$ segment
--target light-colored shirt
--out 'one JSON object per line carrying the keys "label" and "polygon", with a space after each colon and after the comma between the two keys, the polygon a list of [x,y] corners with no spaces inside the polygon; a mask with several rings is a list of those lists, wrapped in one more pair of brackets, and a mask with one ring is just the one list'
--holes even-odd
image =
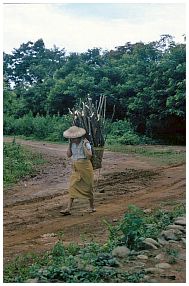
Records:
{"label": "light-colored shirt", "polygon": [[[72,143],[71,148],[72,154],[72,158],[75,162],[75,160],[83,159],[87,159],[87,158],[84,153],[83,146],[83,140],[80,140],[82,141],[78,144],[74,143]],[[91,147],[90,143],[87,142],[86,144],[86,148],[91,151]]]}

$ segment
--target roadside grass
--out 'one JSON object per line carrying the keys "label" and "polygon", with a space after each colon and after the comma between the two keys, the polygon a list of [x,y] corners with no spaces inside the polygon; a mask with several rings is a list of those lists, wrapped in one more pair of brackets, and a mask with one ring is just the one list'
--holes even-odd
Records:
{"label": "roadside grass", "polygon": [[170,147],[165,145],[160,147],[155,145],[140,145],[135,146],[131,145],[125,145],[115,144],[113,145],[106,145],[106,149],[113,152],[119,152],[129,154],[134,154],[144,156],[153,159],[157,162],[167,165],[172,165],[184,163],[186,162],[186,152],[183,150],[175,150]]}
{"label": "roadside grass", "polygon": [[40,166],[47,162],[46,161],[41,154],[37,153],[35,153],[22,146],[18,144],[13,141],[12,143],[3,143],[3,183],[4,187],[7,187],[17,182],[21,179],[27,176],[31,176],[36,175],[38,171]]}
{"label": "roadside grass", "polygon": [[36,142],[46,143],[55,144],[67,145],[68,143],[68,139],[65,139],[63,142],[62,140],[56,141],[54,139],[54,141],[47,138],[43,139],[39,138],[37,138],[34,136],[16,135],[13,136],[9,135],[3,135],[3,137],[8,139],[14,141],[19,144],[19,140],[31,141]]}
{"label": "roadside grass", "polygon": [[[125,245],[132,251],[126,260],[133,259],[134,253],[140,249],[140,244],[145,237],[152,237],[157,238],[158,234],[170,224],[172,224],[175,218],[184,214],[186,210],[184,204],[179,204],[169,212],[158,208],[151,213],[146,213],[141,209],[133,205],[129,206],[127,211],[122,219],[115,224],[111,224],[106,221],[104,223],[109,232],[108,240],[102,244],[93,241],[91,242],[83,241],[82,245],[74,243],[64,246],[63,231],[59,231],[57,235],[57,241],[51,250],[42,254],[30,254],[19,256],[4,266],[4,283],[24,283],[28,282],[47,283],[103,283],[110,282],[112,283],[141,282],[145,274],[142,270],[135,269],[134,272],[125,271],[124,262],[113,256],[112,251],[116,246]],[[178,254],[174,249],[166,249],[172,263],[176,262]]]}

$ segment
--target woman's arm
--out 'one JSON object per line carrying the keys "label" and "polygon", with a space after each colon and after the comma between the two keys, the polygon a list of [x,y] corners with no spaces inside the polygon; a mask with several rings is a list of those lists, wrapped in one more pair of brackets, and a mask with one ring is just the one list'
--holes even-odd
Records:
{"label": "woman's arm", "polygon": [[84,139],[83,146],[85,156],[89,159],[91,159],[92,155],[92,152],[90,144],[88,140],[86,139]]}
{"label": "woman's arm", "polygon": [[67,156],[69,159],[72,155],[71,146],[71,141],[69,141],[69,145],[67,151]]}

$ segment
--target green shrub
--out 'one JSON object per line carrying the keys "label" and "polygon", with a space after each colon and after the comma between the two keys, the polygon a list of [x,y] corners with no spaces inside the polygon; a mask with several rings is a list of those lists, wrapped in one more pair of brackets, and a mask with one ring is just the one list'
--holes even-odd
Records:
{"label": "green shrub", "polygon": [[44,161],[41,154],[35,154],[32,152],[27,150],[20,145],[13,142],[14,143],[4,143],[3,146],[3,158],[4,156],[3,165],[3,178],[4,186],[11,185],[9,184],[15,183],[20,179],[28,175],[35,174],[37,171],[37,166],[40,164],[44,163]]}
{"label": "green shrub", "polygon": [[15,133],[15,120],[14,116],[9,116],[5,115],[3,118],[3,125],[4,135],[16,134]]}
{"label": "green shrub", "polygon": [[37,138],[41,139],[46,138],[48,134],[52,127],[50,126],[49,121],[47,116],[46,118],[42,116],[35,116],[37,117],[33,118],[33,127],[34,125],[33,134],[35,138]]}
{"label": "green shrub", "polygon": [[169,224],[173,223],[174,218],[180,215],[185,214],[185,209],[184,205],[178,205],[171,211],[166,211],[162,209],[158,209],[153,212],[153,214],[146,214],[139,208],[133,205],[129,205],[127,213],[126,211],[124,218],[116,225],[107,224],[109,232],[109,237],[107,245],[111,249],[117,245],[125,245],[129,248],[135,250],[140,249],[142,241],[146,238],[149,237],[156,239],[162,230],[164,230]]}
{"label": "green shrub", "polygon": [[23,117],[16,119],[15,120],[15,135],[22,135],[29,136],[33,134],[34,127],[33,122],[33,117],[31,112],[27,113],[29,114],[23,116]]}
{"label": "green shrub", "polygon": [[107,141],[106,141],[108,145],[120,144],[123,145],[136,145],[143,144],[154,143],[155,142],[151,139],[145,136],[138,135],[134,130],[130,122],[129,122],[125,120],[121,120],[110,123],[108,120],[107,123],[106,127],[107,137]]}
{"label": "green shrub", "polygon": [[50,115],[44,116],[40,116],[38,115],[34,118],[31,112],[19,118],[15,118],[10,116],[5,116],[4,121],[4,134],[7,135],[19,135],[28,137],[32,137],[36,139],[40,139],[58,142],[67,140],[63,137],[63,131],[69,128],[72,124],[72,119],[69,115],[61,116],[63,117],[57,116],[48,116]]}
{"label": "green shrub", "polygon": [[145,224],[143,211],[139,208],[135,206],[130,205],[128,208],[128,212],[125,214],[124,218],[120,224],[120,229],[124,235],[123,238],[124,243],[126,244],[128,248],[133,249],[139,249],[141,243],[144,238],[147,229]]}

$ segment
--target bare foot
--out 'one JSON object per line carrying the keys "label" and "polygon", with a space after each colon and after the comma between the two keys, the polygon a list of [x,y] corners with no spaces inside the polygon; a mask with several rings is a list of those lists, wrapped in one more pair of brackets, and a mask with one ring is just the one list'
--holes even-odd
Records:
{"label": "bare foot", "polygon": [[89,208],[87,209],[83,212],[91,213],[96,212],[96,209],[94,208]]}
{"label": "bare foot", "polygon": [[71,215],[71,214],[70,210],[66,209],[65,210],[61,210],[60,213],[65,216],[67,215]]}

